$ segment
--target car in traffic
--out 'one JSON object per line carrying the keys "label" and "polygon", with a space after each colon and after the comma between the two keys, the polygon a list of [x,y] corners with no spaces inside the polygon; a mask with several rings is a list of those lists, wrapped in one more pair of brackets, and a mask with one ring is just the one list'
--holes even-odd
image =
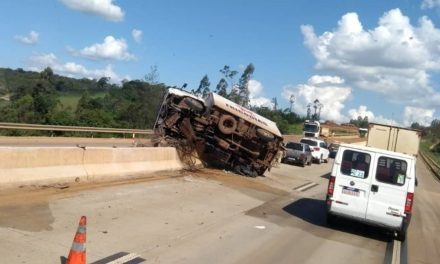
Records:
{"label": "car in traffic", "polygon": [[335,158],[337,153],[340,146],[340,144],[338,143],[331,143],[329,146],[329,157],[334,159]]}
{"label": "car in traffic", "polygon": [[311,165],[313,157],[312,156],[312,152],[309,145],[303,143],[297,142],[288,142],[285,146],[286,150],[285,155],[282,160],[282,163],[291,164],[297,164],[302,166],[303,167],[306,165]]}
{"label": "car in traffic", "polygon": [[327,163],[328,162],[329,154],[328,146],[327,146],[326,142],[320,139],[312,138],[301,138],[300,143],[308,144],[312,151],[311,155],[312,153],[313,160],[319,164],[323,162]]}

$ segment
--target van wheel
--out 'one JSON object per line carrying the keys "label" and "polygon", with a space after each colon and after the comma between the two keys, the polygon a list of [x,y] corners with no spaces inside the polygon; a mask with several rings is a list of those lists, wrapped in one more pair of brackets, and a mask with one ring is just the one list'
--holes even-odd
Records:
{"label": "van wheel", "polygon": [[398,231],[397,234],[397,238],[396,236],[397,240],[398,240],[402,242],[404,242],[406,238],[406,230],[401,230],[403,231]]}
{"label": "van wheel", "polygon": [[405,241],[406,237],[407,227],[409,226],[406,224],[404,222],[402,228],[398,231],[397,232],[396,239],[402,242]]}
{"label": "van wheel", "polygon": [[262,140],[267,142],[273,140],[274,140],[274,135],[267,131],[263,129],[259,128],[257,128],[256,133],[258,137]]}
{"label": "van wheel", "polygon": [[219,120],[218,125],[219,130],[224,134],[228,135],[233,133],[236,130],[237,126],[237,122],[235,118],[230,115],[222,115]]}
{"label": "van wheel", "polygon": [[310,166],[312,165],[312,160],[311,160],[307,162],[307,165]]}

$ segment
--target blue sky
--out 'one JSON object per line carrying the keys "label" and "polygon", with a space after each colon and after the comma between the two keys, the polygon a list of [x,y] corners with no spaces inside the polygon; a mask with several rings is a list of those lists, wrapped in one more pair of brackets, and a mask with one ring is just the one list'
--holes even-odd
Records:
{"label": "blue sky", "polygon": [[305,115],[307,104],[318,98],[323,104],[322,119],[344,122],[359,115],[368,116],[371,121],[407,126],[415,121],[427,125],[435,118],[440,118],[440,0],[372,0],[366,1],[344,0],[275,0],[271,1],[255,0],[226,1],[142,0],[6,0],[0,2],[0,67],[19,68],[40,71],[49,65],[57,74],[81,78],[111,77],[112,82],[118,83],[123,79],[142,79],[152,65],[157,65],[160,83],[179,86],[186,82],[189,88],[196,88],[204,75],[208,75],[213,90],[221,77],[219,71],[225,64],[241,72],[248,63],[254,63],[255,72],[249,84],[253,105],[271,105],[271,98],[276,97],[280,107],[288,108],[291,95],[295,96],[294,110]]}

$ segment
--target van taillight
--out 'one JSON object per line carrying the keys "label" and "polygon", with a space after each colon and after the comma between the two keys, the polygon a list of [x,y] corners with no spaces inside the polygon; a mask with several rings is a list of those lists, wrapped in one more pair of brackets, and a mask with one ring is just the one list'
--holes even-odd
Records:
{"label": "van taillight", "polygon": [[330,176],[328,187],[327,196],[332,196],[334,191],[335,183],[335,176]]}
{"label": "van taillight", "polygon": [[414,199],[414,195],[415,194],[408,192],[406,197],[405,208],[405,213],[411,213],[412,209],[413,199]]}
{"label": "van taillight", "polygon": [[316,151],[320,151],[320,148],[318,147],[314,147],[315,152]]}

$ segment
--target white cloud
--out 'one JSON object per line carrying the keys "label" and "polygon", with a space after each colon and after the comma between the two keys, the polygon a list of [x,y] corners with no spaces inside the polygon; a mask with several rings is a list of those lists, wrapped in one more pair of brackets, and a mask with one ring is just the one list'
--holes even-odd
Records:
{"label": "white cloud", "polygon": [[262,107],[262,106],[266,107],[273,108],[273,104],[271,100],[265,97],[261,96],[260,95],[263,89],[263,87],[262,83],[256,80],[249,80],[248,87],[249,93],[250,105],[253,106]]}
{"label": "white cloud", "polygon": [[115,83],[119,83],[123,78],[119,77],[113,70],[111,65],[107,65],[104,69],[88,69],[82,65],[72,62],[63,62],[58,59],[55,54],[51,53],[46,54],[38,54],[31,57],[29,61],[30,65],[30,70],[37,71],[41,71],[47,67],[51,67],[54,72],[61,75],[70,77],[75,78],[81,78],[98,79],[102,77],[111,77],[110,82]]}
{"label": "white cloud", "polygon": [[440,106],[440,92],[435,90],[431,85],[430,74],[440,71],[440,32],[426,16],[420,19],[417,26],[411,25],[409,18],[403,15],[399,9],[393,9],[383,15],[379,20],[377,27],[370,30],[364,29],[356,13],[348,13],[341,18],[335,30],[326,32],[317,36],[312,26],[304,24],[301,28],[305,40],[305,44],[312,52],[317,61],[316,69],[334,74],[343,78],[350,87],[359,88],[382,94],[385,100],[397,104],[421,107],[435,108]]}
{"label": "white cloud", "polygon": [[[288,100],[289,100],[292,94],[295,98],[294,107],[294,111],[305,116],[307,113],[307,105],[312,104],[317,98],[323,105],[321,112],[321,119],[339,122],[344,122],[348,121],[348,118],[340,112],[343,110],[345,101],[352,95],[352,89],[346,85],[344,80],[337,76],[323,76],[315,75],[310,78],[306,84],[302,84],[295,86],[288,85],[283,88],[283,97]],[[312,115],[314,111],[312,106]]]}
{"label": "white cloud", "polygon": [[360,115],[362,118],[367,117],[368,117],[369,121],[373,121],[374,117],[374,113],[368,110],[367,111],[367,106],[362,105],[357,109],[350,109],[348,112],[351,119],[357,119]]}
{"label": "white cloud", "polygon": [[22,36],[18,35],[14,37],[16,40],[24,44],[34,45],[38,43],[39,37],[39,33],[35,32],[36,31],[31,31],[28,36]]}
{"label": "white cloud", "polygon": [[399,125],[396,121],[388,118],[383,117],[382,115],[376,116],[373,112],[368,110],[367,106],[361,105],[356,109],[350,109],[348,112],[350,119],[356,119],[360,116],[361,118],[368,117],[368,121],[382,124],[395,125]]}
{"label": "white cloud", "polygon": [[404,118],[403,125],[405,126],[409,126],[414,122],[416,122],[423,126],[429,126],[434,118],[435,109],[430,109],[411,107],[407,106],[409,107],[405,107],[404,114]]}
{"label": "white cloud", "polygon": [[436,8],[440,7],[440,0],[423,0],[421,6],[422,9],[429,9]]}
{"label": "white cloud", "polygon": [[124,18],[124,13],[122,9],[118,6],[113,3],[113,0],[62,0],[63,3],[68,7],[74,10],[80,11],[82,12],[101,16],[108,20],[116,22],[122,21]]}
{"label": "white cloud", "polygon": [[142,40],[142,31],[137,29],[133,29],[132,32],[132,36],[134,40],[138,43],[140,43]]}
{"label": "white cloud", "polygon": [[94,60],[126,60],[126,61],[135,59],[135,55],[128,53],[128,45],[124,39],[116,39],[112,36],[106,36],[103,43],[96,43],[90,46],[77,51],[71,48],[67,48],[73,55],[82,57]]}

